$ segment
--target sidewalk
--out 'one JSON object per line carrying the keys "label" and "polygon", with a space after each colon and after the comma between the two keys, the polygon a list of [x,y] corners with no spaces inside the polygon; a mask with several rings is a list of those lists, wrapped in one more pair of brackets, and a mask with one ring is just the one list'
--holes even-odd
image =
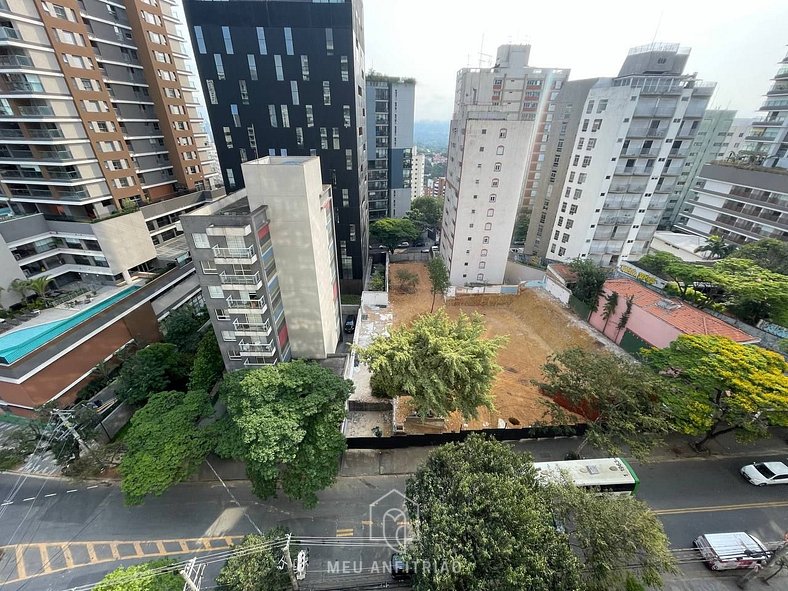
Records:
{"label": "sidewalk", "polygon": [[[683,436],[672,436],[667,438],[664,445],[654,450],[649,461],[654,462],[662,462],[686,460],[701,460],[711,457],[739,457],[756,459],[763,456],[784,454],[788,460],[788,429],[772,429],[773,437],[748,444],[739,444],[730,432],[708,443],[709,452],[703,454],[695,452],[688,444],[694,439]],[[391,450],[347,450],[343,457],[340,472],[340,477],[352,477],[408,474],[414,472],[426,459],[433,447],[413,447]],[[552,461],[563,460],[566,454],[575,451],[581,440],[575,436],[566,438],[523,440],[504,443],[514,447],[517,451],[530,453],[535,461]],[[604,457],[608,455],[587,446],[583,451],[584,457]]]}

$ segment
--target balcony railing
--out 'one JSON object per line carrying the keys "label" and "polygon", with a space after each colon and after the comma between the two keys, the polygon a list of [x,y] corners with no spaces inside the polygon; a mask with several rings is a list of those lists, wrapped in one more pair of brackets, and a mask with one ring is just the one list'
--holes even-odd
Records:
{"label": "balcony railing", "polygon": [[64,136],[60,129],[28,129],[28,135],[33,138],[42,138],[46,139],[55,138],[53,139],[63,138]]}
{"label": "balcony railing", "polygon": [[264,299],[254,299],[246,300],[229,297],[227,299],[228,309],[247,309],[264,311],[268,308]]}
{"label": "balcony railing", "polygon": [[33,65],[32,59],[28,56],[24,55],[8,54],[10,55],[0,55],[0,67],[18,66],[23,67],[29,67]]}
{"label": "balcony railing", "polygon": [[18,109],[20,115],[29,116],[53,116],[55,111],[49,106],[19,106]]}
{"label": "balcony railing", "polygon": [[44,92],[44,88],[42,84],[38,82],[17,82],[7,81],[1,85],[3,91],[11,93],[35,93]]}
{"label": "balcony railing", "polygon": [[661,138],[666,136],[666,130],[650,128],[630,128],[626,134],[630,137],[646,137]]}
{"label": "balcony railing", "polygon": [[241,354],[247,354],[268,356],[273,355],[276,351],[274,343],[249,343],[241,342],[238,344]]}
{"label": "balcony railing", "polygon": [[659,155],[659,148],[646,149],[646,150],[635,148],[630,148],[620,154],[623,157],[630,157],[634,158],[643,157],[641,158],[649,157],[654,158]]}
{"label": "balcony railing", "polygon": [[0,41],[11,40],[16,40],[20,39],[19,33],[12,27],[1,26],[0,29]]}
{"label": "balcony railing", "polygon": [[271,329],[270,321],[260,321],[262,322],[236,319],[233,321],[233,325],[236,332],[250,332],[264,334],[268,334]]}
{"label": "balcony railing", "polygon": [[645,175],[649,175],[653,172],[654,168],[653,166],[634,166],[628,167],[616,167],[615,174]]}
{"label": "balcony railing", "polygon": [[252,245],[246,248],[223,248],[216,246],[212,248],[215,258],[229,258],[248,259],[252,258],[254,250]]}
{"label": "balcony railing", "polygon": [[261,280],[259,272],[257,273],[246,275],[228,274],[223,272],[219,274],[220,282],[224,284],[251,285],[259,284]]}
{"label": "balcony railing", "polygon": [[785,121],[785,117],[765,117],[757,119],[755,119],[752,124],[758,126],[763,125],[772,125],[781,126]]}

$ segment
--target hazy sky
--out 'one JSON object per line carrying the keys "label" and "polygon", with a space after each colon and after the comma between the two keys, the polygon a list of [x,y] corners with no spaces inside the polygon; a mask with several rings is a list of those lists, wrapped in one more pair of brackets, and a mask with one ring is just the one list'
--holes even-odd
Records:
{"label": "hazy sky", "polygon": [[531,43],[531,66],[571,68],[570,79],[615,76],[629,48],[656,41],[677,42],[692,49],[685,73],[697,72],[702,79],[719,83],[709,106],[739,110],[742,117],[753,116],[778,67],[777,63],[788,51],[788,0],[466,0],[365,0],[366,66],[389,75],[417,78],[415,119],[451,119],[456,71],[468,65],[477,66],[483,36],[485,53],[494,56],[497,46],[507,43]]}

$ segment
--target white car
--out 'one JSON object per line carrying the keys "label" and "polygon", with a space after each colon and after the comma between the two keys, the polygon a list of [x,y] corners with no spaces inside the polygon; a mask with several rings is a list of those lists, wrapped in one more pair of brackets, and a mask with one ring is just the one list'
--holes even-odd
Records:
{"label": "white car", "polygon": [[740,472],[745,479],[752,484],[758,486],[762,486],[776,484],[788,484],[788,467],[787,463],[774,461],[775,462],[758,462],[747,465],[741,468]]}

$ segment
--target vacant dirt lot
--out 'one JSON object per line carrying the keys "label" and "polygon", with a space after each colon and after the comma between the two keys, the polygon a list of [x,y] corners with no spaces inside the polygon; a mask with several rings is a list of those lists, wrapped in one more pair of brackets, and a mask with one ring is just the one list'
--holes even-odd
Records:
{"label": "vacant dirt lot", "polygon": [[[468,314],[477,312],[485,318],[488,335],[509,335],[509,342],[500,351],[498,361],[503,369],[495,381],[492,391],[496,410],[493,414],[483,409],[478,419],[466,424],[457,416],[449,417],[447,427],[454,431],[464,428],[496,428],[500,418],[507,422],[507,426],[527,426],[543,419],[544,407],[539,401],[543,398],[530,381],[541,378],[540,368],[550,354],[561,349],[577,346],[590,348],[599,346],[592,337],[576,326],[570,312],[564,309],[537,290],[527,290],[517,296],[507,297],[505,305],[468,305],[456,303],[446,308],[449,315],[455,317],[461,312]],[[406,324],[420,313],[429,312],[432,299],[426,267],[423,263],[397,263],[391,265],[390,299],[394,314],[395,326]],[[399,293],[396,275],[398,269],[405,269],[417,273],[420,278],[416,293],[410,294]],[[397,419],[402,422],[408,413],[407,404],[401,404]],[[435,303],[436,310],[444,304],[440,296]],[[409,421],[408,432],[416,432]]]}

